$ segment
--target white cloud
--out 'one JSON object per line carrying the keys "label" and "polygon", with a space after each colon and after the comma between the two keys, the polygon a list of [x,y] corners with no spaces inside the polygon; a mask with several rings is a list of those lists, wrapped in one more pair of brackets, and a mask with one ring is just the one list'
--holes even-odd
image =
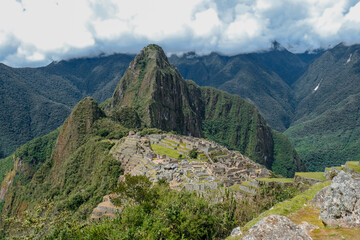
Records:
{"label": "white cloud", "polygon": [[334,45],[342,41],[349,43],[357,43],[360,38],[360,1],[348,0],[192,0],[131,0],[21,0],[0,0],[0,61],[13,66],[21,66],[42,65],[54,60],[79,56],[94,55],[101,53],[128,52],[135,53],[149,43],[157,43],[163,46],[166,51],[175,53],[195,50],[200,53],[218,51],[228,54],[261,50],[269,47],[272,40],[276,40],[293,51],[301,51]]}

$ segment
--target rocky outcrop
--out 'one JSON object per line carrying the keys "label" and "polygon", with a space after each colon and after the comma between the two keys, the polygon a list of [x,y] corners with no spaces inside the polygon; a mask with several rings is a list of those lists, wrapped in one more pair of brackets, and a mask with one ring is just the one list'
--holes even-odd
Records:
{"label": "rocky outcrop", "polygon": [[321,208],[322,205],[330,191],[330,186],[328,186],[322,189],[317,193],[316,194],[312,200],[310,204],[313,206],[318,207],[316,208]]}
{"label": "rocky outcrop", "polygon": [[239,236],[243,234],[242,233],[240,227],[237,227],[233,229],[230,235],[233,237]]}
{"label": "rocky outcrop", "polygon": [[300,227],[295,224],[289,219],[283,216],[272,215],[264,218],[254,225],[242,239],[243,240],[287,240],[291,239],[302,240],[312,240]]}
{"label": "rocky outcrop", "polygon": [[342,171],[332,180],[332,182],[328,194],[325,199],[323,204],[322,204],[320,216],[324,224],[332,226],[338,226],[346,228],[356,228],[360,229],[360,181],[354,179],[348,174]]}
{"label": "rocky outcrop", "polygon": [[305,233],[309,235],[310,233],[311,232],[316,229],[319,229],[319,227],[315,225],[311,224],[307,222],[301,222],[303,223],[298,226],[305,232]]}

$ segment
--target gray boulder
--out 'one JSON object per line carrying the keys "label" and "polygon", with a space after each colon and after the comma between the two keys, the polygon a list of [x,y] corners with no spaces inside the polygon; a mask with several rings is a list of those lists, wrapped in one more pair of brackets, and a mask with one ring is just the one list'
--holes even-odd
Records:
{"label": "gray boulder", "polygon": [[297,240],[312,240],[300,227],[295,224],[289,219],[283,216],[272,215],[267,217],[266,217],[261,220],[254,225],[242,239],[245,240],[292,240],[292,239]]}
{"label": "gray boulder", "polygon": [[231,233],[232,238],[233,237],[242,235],[242,233],[240,227],[237,227],[233,229]]}
{"label": "gray boulder", "polygon": [[307,222],[301,222],[303,223],[298,226],[307,234],[310,234],[310,232],[316,229],[319,229],[319,227],[314,225]]}
{"label": "gray boulder", "polygon": [[329,194],[330,190],[330,186],[328,186],[322,189],[315,195],[310,204],[313,206],[318,207],[316,208],[321,208],[322,205],[325,200],[326,196]]}
{"label": "gray boulder", "polygon": [[325,199],[323,204],[322,204],[320,216],[324,224],[331,226],[338,226],[346,228],[356,228],[360,229],[360,181],[354,179],[348,174],[342,171],[332,180],[329,192]]}

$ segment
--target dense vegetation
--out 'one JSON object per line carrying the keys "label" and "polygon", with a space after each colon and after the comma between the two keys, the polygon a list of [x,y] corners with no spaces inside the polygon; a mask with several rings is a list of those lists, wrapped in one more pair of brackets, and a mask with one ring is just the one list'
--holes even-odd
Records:
{"label": "dense vegetation", "polygon": [[228,236],[233,227],[244,224],[263,211],[270,208],[275,204],[290,198],[299,193],[296,188],[284,188],[279,185],[271,189],[263,186],[256,195],[243,198],[239,200],[235,200],[231,191],[227,190],[221,192],[200,194],[195,192],[175,191],[170,189],[167,181],[160,181],[154,185],[144,176],[131,176],[127,175],[124,182],[113,189],[118,195],[117,203],[124,207],[122,211],[114,220],[106,220],[99,222],[86,223],[85,221],[78,221],[71,214],[75,209],[68,208],[54,216],[47,211],[54,209],[54,204],[46,201],[32,210],[26,211],[23,217],[19,219],[9,217],[6,222],[13,228],[5,228],[4,234],[14,234],[18,236],[28,237],[41,234],[49,239],[222,239]]}
{"label": "dense vegetation", "polygon": [[282,134],[274,130],[273,129],[274,149],[274,161],[271,169],[276,173],[286,177],[293,177],[296,171],[305,171],[307,167],[303,165],[298,154],[292,146],[289,140]]}
{"label": "dense vegetation", "polygon": [[6,174],[12,169],[14,164],[12,156],[9,156],[9,157],[2,159],[0,159],[0,167],[1,165],[0,172],[0,183],[2,182]]}
{"label": "dense vegetation", "polygon": [[[343,45],[339,45],[334,48],[326,52],[314,62],[306,73],[296,82],[295,87],[300,102],[298,106],[295,122],[285,133],[290,139],[296,148],[299,154],[306,163],[309,171],[323,171],[324,167],[343,164],[347,161],[354,161],[360,158],[359,144],[360,128],[360,93],[360,85],[358,84],[359,74],[359,55],[360,45],[355,45],[348,47]],[[318,86],[317,91],[313,90]]]}
{"label": "dense vegetation", "polygon": [[270,168],[273,161],[273,140],[271,136],[271,130],[255,108],[255,107],[234,95],[230,95],[224,92],[218,91],[212,88],[203,88],[202,92],[205,104],[205,118],[202,127],[204,137],[220,143],[232,149],[238,150],[252,159]]}
{"label": "dense vegetation", "polygon": [[[121,138],[130,131],[108,118],[101,117],[101,110],[97,108],[97,104],[92,99],[86,98],[78,104],[60,131],[56,131],[45,136],[34,140],[26,144],[15,152],[15,159],[21,160],[21,167],[18,167],[14,180],[8,194],[8,198],[3,213],[8,216],[12,216],[39,203],[39,199],[47,199],[55,202],[54,211],[69,210],[75,212],[77,217],[85,218],[97,202],[114,187],[119,176],[122,172],[119,162],[114,160],[109,151],[113,144],[109,138]],[[58,136],[58,140],[55,146],[55,141]],[[104,134],[105,130],[110,132]],[[62,139],[67,139],[64,143]]]}

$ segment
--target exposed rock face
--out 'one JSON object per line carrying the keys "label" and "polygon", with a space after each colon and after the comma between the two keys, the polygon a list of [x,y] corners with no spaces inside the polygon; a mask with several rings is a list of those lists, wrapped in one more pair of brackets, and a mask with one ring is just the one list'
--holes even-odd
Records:
{"label": "exposed rock face", "polygon": [[246,235],[241,239],[246,240],[288,240],[292,239],[301,240],[312,240],[300,227],[295,224],[289,219],[283,216],[271,215],[261,220],[252,227]]}
{"label": "exposed rock face", "polygon": [[318,208],[321,208],[322,205],[330,191],[330,186],[328,186],[322,189],[315,195],[310,204]]}
{"label": "exposed rock face", "polygon": [[348,174],[342,171],[332,180],[329,192],[325,199],[324,203],[322,204],[320,216],[323,222],[328,225],[333,226],[338,226],[346,228],[356,228],[360,229],[360,181],[355,180]]}

